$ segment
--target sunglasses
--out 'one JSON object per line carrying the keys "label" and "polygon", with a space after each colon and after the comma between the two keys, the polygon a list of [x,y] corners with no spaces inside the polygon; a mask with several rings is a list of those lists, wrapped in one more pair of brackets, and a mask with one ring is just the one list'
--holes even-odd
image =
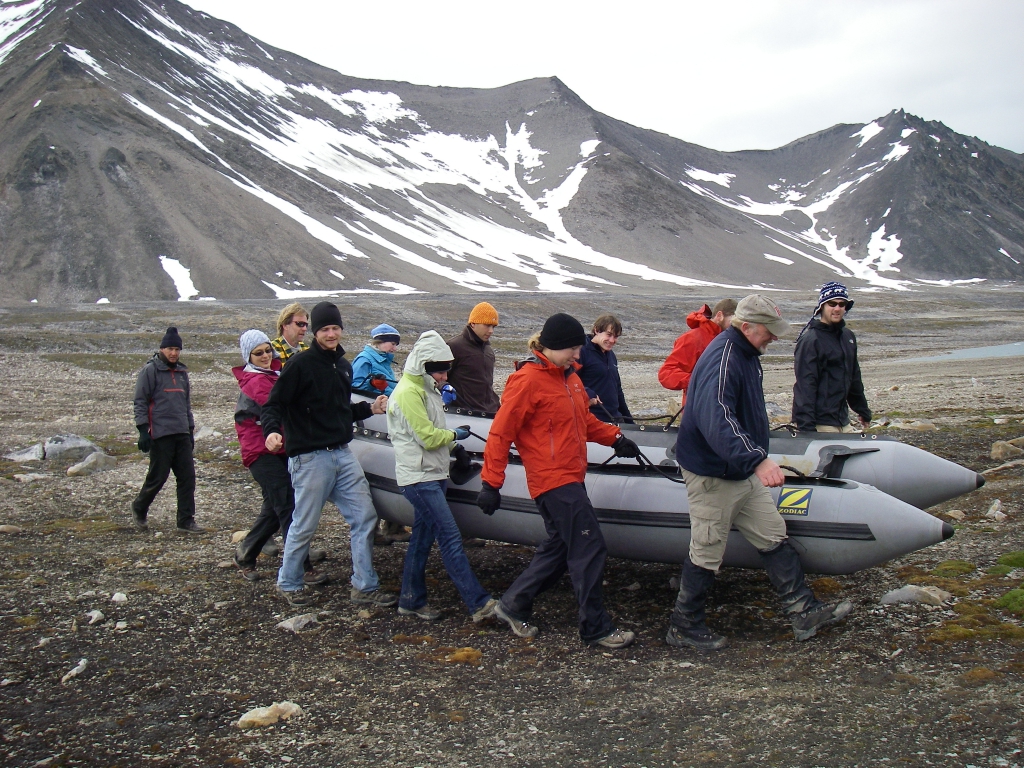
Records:
{"label": "sunglasses", "polygon": [[841,307],[845,308],[847,306],[847,302],[839,300],[831,300],[824,303],[830,307]]}
{"label": "sunglasses", "polygon": [[296,326],[302,328],[307,328],[308,326],[308,322],[302,321],[297,321],[293,320],[292,323]]}
{"label": "sunglasses", "polygon": [[267,348],[265,349],[256,349],[251,352],[251,356],[257,356],[272,355],[272,348]]}

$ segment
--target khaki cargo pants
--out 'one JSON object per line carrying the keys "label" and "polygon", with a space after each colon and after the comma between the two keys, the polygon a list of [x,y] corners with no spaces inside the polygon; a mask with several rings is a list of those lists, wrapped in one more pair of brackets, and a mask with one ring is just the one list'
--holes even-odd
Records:
{"label": "khaki cargo pants", "polygon": [[849,424],[842,427],[839,427],[827,425],[816,425],[815,430],[820,433],[861,433],[862,429]]}
{"label": "khaki cargo pants", "polygon": [[691,562],[699,567],[717,572],[722,563],[730,530],[734,524],[747,541],[760,551],[769,549],[787,537],[785,521],[779,513],[770,492],[754,474],[742,482],[698,475],[682,469],[687,488],[691,532],[689,555]]}

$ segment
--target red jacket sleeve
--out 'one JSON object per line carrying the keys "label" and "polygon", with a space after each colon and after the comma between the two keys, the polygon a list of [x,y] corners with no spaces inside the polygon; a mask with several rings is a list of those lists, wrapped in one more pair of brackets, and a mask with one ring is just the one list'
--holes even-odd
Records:
{"label": "red jacket sleeve", "polygon": [[683,334],[677,338],[672,351],[660,368],[658,374],[659,383],[668,390],[685,390],[689,384],[693,368],[698,358],[701,350],[694,353],[694,336],[699,335],[699,331],[695,330]]}
{"label": "red jacket sleeve", "polygon": [[497,412],[490,428],[484,452],[484,464],[480,479],[495,488],[501,488],[504,482],[509,450],[523,424],[533,410],[533,404],[530,397],[527,377],[513,373],[508,379],[503,393],[501,407]]}

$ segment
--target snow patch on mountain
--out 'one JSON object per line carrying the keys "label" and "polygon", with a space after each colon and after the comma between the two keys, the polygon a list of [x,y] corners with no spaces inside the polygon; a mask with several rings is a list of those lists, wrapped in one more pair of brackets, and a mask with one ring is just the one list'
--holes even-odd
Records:
{"label": "snow patch on mountain", "polygon": [[32,2],[16,4],[4,2],[0,7],[0,65],[11,52],[24,40],[30,36],[38,28],[39,24],[52,10],[47,8],[45,0],[36,0]]}
{"label": "snow patch on mountain", "polygon": [[690,167],[686,169],[686,174],[696,181],[706,181],[714,183],[724,187],[729,188],[732,180],[735,178],[735,174],[725,172],[717,174]]}
{"label": "snow patch on mountain", "polygon": [[895,234],[885,237],[886,227],[884,224],[873,232],[867,246],[868,256],[864,262],[864,266],[873,266],[878,272],[891,271],[897,272],[901,271],[893,265],[903,257],[899,249],[901,242],[900,238]]}
{"label": "snow patch on mountain", "polygon": [[107,73],[89,53],[85,50],[66,44],[65,48],[71,58],[87,66],[104,77],[109,77]]}
{"label": "snow patch on mountain", "polygon": [[190,270],[183,265],[176,259],[162,255],[158,257],[161,265],[173,281],[177,292],[179,296],[178,301],[189,301],[190,299],[199,295],[199,291],[195,287],[190,274]]}
{"label": "snow patch on mountain", "polygon": [[850,138],[855,138],[860,137],[858,148],[862,147],[872,138],[883,131],[883,128],[875,121],[874,121],[864,126],[858,131],[851,135]]}

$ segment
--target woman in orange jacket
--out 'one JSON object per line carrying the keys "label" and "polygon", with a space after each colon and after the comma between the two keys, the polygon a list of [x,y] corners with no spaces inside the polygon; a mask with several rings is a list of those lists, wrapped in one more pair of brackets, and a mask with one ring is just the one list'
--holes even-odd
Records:
{"label": "woman in orange jacket", "polygon": [[666,389],[678,391],[682,390],[681,404],[685,406],[686,394],[693,369],[704,350],[719,333],[730,325],[732,317],[735,313],[737,304],[734,299],[723,299],[716,304],[713,310],[706,304],[696,311],[689,314],[685,321],[691,330],[679,336],[676,340],[672,351],[660,368],[658,374],[659,381]]}
{"label": "woman in orange jacket", "polygon": [[544,521],[548,538],[539,545],[529,566],[503,595],[494,614],[509,625],[518,637],[533,637],[537,630],[528,623],[536,596],[554,585],[568,570],[579,605],[579,633],[586,644],[612,649],[624,648],[634,641],[634,633],[616,629],[604,607],[601,587],[607,547],[584,485],[587,466],[587,440],[614,447],[617,456],[636,457],[640,453],[635,443],[624,437],[616,426],[602,422],[590,413],[588,396],[577,373],[580,348],[587,342],[583,326],[573,317],[560,312],[547,319],[541,332],[530,341],[531,356],[509,377],[485,447],[482,489],[477,502],[486,515],[499,508],[510,446],[514,441],[525,469],[528,488]]}

